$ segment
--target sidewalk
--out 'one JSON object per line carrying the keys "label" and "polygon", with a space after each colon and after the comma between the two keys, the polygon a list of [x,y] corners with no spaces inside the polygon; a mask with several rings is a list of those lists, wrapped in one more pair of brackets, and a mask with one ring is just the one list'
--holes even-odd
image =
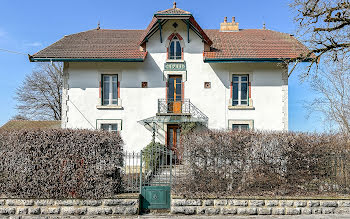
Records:
{"label": "sidewalk", "polygon": [[168,218],[185,219],[202,219],[206,218],[215,219],[350,219],[350,214],[344,215],[335,214],[325,215],[319,215],[314,214],[316,215],[296,215],[298,216],[292,215],[285,215],[279,216],[275,215],[267,216],[168,216],[148,215],[142,215],[138,217],[141,218],[145,218],[149,219],[158,218],[164,219]]}
{"label": "sidewalk", "polygon": [[143,215],[131,217],[132,216],[38,216],[32,215],[34,216],[25,215],[20,217],[14,216],[1,216],[0,214],[0,219],[11,219],[15,218],[28,219],[91,219],[89,218],[96,219],[106,219],[110,218],[113,219],[117,218],[134,219],[138,218],[143,219],[168,219],[166,218],[175,219],[203,219],[207,218],[212,219],[350,219],[350,214],[341,214],[343,215],[338,214],[320,215],[314,214],[316,215],[283,215],[279,216],[275,215],[265,216],[212,216],[176,216],[168,215],[170,216],[160,215]]}

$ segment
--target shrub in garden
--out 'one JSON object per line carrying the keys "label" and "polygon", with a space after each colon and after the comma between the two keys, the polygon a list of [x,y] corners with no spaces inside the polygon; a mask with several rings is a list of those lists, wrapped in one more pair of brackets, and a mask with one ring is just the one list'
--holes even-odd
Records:
{"label": "shrub in garden", "polygon": [[350,190],[350,141],[344,136],[338,135],[312,134],[285,132],[270,132],[203,130],[182,135],[181,141],[185,149],[184,156],[184,163],[187,174],[175,187],[175,193],[181,195],[230,195],[313,195],[334,193],[339,194],[348,194]]}
{"label": "shrub in garden", "polygon": [[106,198],[111,197],[121,192],[121,181],[120,168],[123,163],[123,142],[120,136],[113,133],[100,131],[78,130],[69,130],[54,129],[50,130],[38,130],[0,131],[0,196],[20,198]]}
{"label": "shrub in garden", "polygon": [[142,158],[144,163],[144,167],[147,171],[148,170],[152,169],[152,171],[155,171],[158,166],[159,168],[160,163],[163,158],[160,156],[163,156],[166,150],[166,146],[158,142],[150,142],[142,151]]}

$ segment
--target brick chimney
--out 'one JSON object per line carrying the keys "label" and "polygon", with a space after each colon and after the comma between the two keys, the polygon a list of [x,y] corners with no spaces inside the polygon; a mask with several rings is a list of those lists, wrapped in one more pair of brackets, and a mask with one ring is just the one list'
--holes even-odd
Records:
{"label": "brick chimney", "polygon": [[224,22],[220,24],[220,32],[232,32],[239,31],[239,23],[235,22],[235,17],[232,17],[232,22],[230,23],[227,22],[227,17],[225,17]]}

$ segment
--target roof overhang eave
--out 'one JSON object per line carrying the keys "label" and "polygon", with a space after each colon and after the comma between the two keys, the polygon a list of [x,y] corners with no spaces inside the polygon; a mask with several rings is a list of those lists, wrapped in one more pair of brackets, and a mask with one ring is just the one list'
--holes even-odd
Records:
{"label": "roof overhang eave", "polygon": [[144,62],[145,58],[38,58],[30,56],[29,57],[30,62]]}
{"label": "roof overhang eave", "polygon": [[[269,62],[280,62],[291,61],[295,59],[287,58],[205,58],[204,61],[206,63],[246,63]],[[298,59],[300,63],[301,62],[310,62],[314,59],[310,58],[304,58],[302,59]]]}
{"label": "roof overhang eave", "polygon": [[136,122],[140,123],[139,124],[143,125],[155,123],[159,123],[163,124],[170,123],[187,123],[191,122],[200,123],[207,123],[208,121],[208,119],[197,118],[190,116],[177,115],[169,116],[161,116],[157,115],[157,116],[150,117]]}

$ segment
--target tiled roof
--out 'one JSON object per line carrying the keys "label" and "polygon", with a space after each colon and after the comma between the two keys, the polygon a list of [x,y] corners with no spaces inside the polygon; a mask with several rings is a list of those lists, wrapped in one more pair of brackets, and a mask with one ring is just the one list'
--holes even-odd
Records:
{"label": "tiled roof", "polygon": [[168,15],[172,14],[173,15],[190,15],[191,13],[187,11],[183,10],[179,8],[169,8],[171,9],[161,10],[163,11],[159,11],[155,14],[161,14]]}
{"label": "tiled roof", "polygon": [[149,32],[154,26],[158,21],[159,20],[155,17],[153,17],[150,23],[147,27],[145,31],[142,33],[140,38],[139,39],[138,44],[141,45],[143,43]]}
{"label": "tiled roof", "polygon": [[218,30],[204,30],[213,42],[210,52],[204,52],[204,60],[213,59],[271,59],[296,58],[300,56],[301,54],[306,55],[309,51],[306,47],[295,38],[289,34],[269,30],[257,29],[248,29],[235,32],[221,32]]}
{"label": "tiled roof", "polygon": [[200,26],[196,21],[193,16],[191,17],[190,17],[189,21],[199,32],[203,38],[203,39],[210,47],[213,43],[212,40],[210,38]]}
{"label": "tiled roof", "polygon": [[78,59],[140,59],[144,60],[146,56],[147,52],[143,52],[139,50],[138,42],[141,36],[144,32],[144,30],[119,30],[96,29],[69,35],[64,37],[55,43],[33,55],[32,58],[55,58]]}
{"label": "tiled roof", "polygon": [[61,121],[41,121],[21,120],[10,120],[0,128],[0,130],[12,130],[31,129],[59,129],[61,126]]}
{"label": "tiled roof", "polygon": [[[106,59],[107,61],[111,59],[139,60],[143,61],[146,57],[147,53],[139,50],[140,43],[147,34],[150,29],[156,24],[158,18],[154,18],[146,30],[108,30],[104,29],[96,30],[91,30],[66,36],[50,46],[31,56],[35,59],[39,60],[44,58],[71,59]],[[291,35],[270,30],[254,29],[244,29],[237,32],[221,32],[218,30],[202,30],[203,34],[208,42],[212,42],[211,52],[204,52],[204,60],[217,59],[271,59],[295,58],[308,52],[308,49]]]}

